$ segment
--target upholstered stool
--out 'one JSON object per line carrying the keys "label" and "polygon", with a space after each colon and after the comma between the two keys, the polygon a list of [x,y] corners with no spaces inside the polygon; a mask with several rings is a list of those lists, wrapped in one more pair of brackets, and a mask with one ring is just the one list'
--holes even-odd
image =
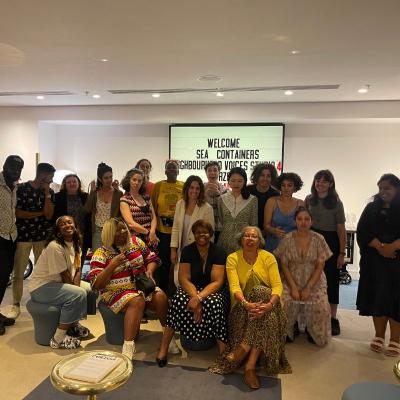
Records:
{"label": "upholstered stool", "polygon": [[400,386],[381,382],[368,381],[370,382],[363,382],[354,384],[348,387],[344,392],[342,396],[342,400],[400,400]]}
{"label": "upholstered stool", "polygon": [[105,329],[106,340],[109,344],[116,345],[122,345],[124,341],[124,313],[122,312],[116,314],[106,306],[106,305],[103,301],[99,301],[98,308],[103,320],[104,325]]}
{"label": "upholstered stool", "polygon": [[28,311],[31,315],[33,320],[34,325],[35,339],[36,343],[42,345],[49,346],[51,337],[53,337],[58,325],[60,317],[61,311],[59,307],[54,306],[35,302],[30,299],[27,303],[26,307]]}
{"label": "upholstered stool", "polygon": [[[53,337],[59,323],[61,309],[58,307],[46,304],[34,302],[32,299],[29,299],[26,305],[28,311],[31,315],[34,323],[35,341],[39,344],[48,346],[52,337]],[[96,300],[98,296],[98,293],[94,291],[87,291],[87,315],[96,315]]]}
{"label": "upholstered stool", "polygon": [[187,351],[205,351],[211,348],[215,345],[216,341],[214,338],[209,338],[198,341],[192,341],[189,339],[181,335],[180,340],[181,344],[183,348]]}

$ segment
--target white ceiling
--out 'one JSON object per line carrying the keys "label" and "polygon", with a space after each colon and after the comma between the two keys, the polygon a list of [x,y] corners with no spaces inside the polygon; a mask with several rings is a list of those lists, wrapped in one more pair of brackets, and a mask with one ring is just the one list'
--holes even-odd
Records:
{"label": "white ceiling", "polygon": [[[259,103],[282,102],[310,102],[376,100],[400,100],[400,22],[400,0],[174,0],[37,0],[0,0],[0,92],[69,91],[75,94],[66,96],[48,96],[43,100],[37,100],[35,96],[0,96],[0,106],[29,105],[166,104]],[[215,93],[166,94],[155,100],[150,94],[111,95],[108,90],[117,89],[154,90],[192,88],[197,89],[272,86],[331,85],[340,84],[338,90],[319,90],[297,91],[291,96],[285,96],[282,91],[226,93],[224,97],[216,97]],[[219,82],[198,82],[198,76],[212,73],[224,78]],[[357,90],[364,85],[372,86],[367,94],[359,94]],[[94,93],[101,94],[100,100],[91,98]],[[290,54],[292,50],[300,51],[295,55]],[[110,61],[102,62],[103,57]]]}

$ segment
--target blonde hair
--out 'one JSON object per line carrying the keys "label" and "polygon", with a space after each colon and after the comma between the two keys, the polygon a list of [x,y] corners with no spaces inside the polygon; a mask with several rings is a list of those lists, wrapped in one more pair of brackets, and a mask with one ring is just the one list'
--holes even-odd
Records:
{"label": "blonde hair", "polygon": [[113,246],[118,225],[120,223],[124,225],[128,232],[126,245],[129,245],[131,239],[128,226],[126,224],[122,219],[118,218],[111,218],[105,222],[103,226],[101,237],[102,241],[104,247],[108,248],[112,248]]}

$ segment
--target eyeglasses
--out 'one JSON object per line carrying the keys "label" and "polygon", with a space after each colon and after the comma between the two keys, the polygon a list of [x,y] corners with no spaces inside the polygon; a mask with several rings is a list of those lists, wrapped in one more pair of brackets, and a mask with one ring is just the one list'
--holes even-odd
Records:
{"label": "eyeglasses", "polygon": [[259,236],[258,235],[246,234],[242,236],[244,237],[243,238],[259,239]]}

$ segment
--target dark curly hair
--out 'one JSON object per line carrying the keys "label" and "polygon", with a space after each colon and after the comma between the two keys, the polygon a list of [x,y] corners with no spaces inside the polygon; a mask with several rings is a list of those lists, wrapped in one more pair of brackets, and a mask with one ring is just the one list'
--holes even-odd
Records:
{"label": "dark curly hair", "polygon": [[208,169],[209,168],[213,166],[216,166],[218,169],[219,172],[221,169],[221,164],[220,166],[219,162],[215,161],[210,161],[205,165],[204,169],[206,173]]}
{"label": "dark curly hair", "polygon": [[55,241],[63,247],[67,247],[65,241],[60,232],[59,226],[62,219],[67,217],[71,219],[74,223],[75,229],[72,240],[75,252],[79,254],[82,243],[82,238],[78,227],[73,216],[64,215],[58,218],[55,222],[45,243],[46,248],[50,242]]}
{"label": "dark curly hair", "polygon": [[197,204],[199,207],[205,203],[205,191],[204,184],[202,180],[199,176],[194,175],[190,175],[186,180],[183,187],[183,198],[186,206],[188,205],[189,199],[188,192],[190,187],[193,182],[198,182],[200,187],[200,191],[199,196],[197,202]]}
{"label": "dark curly hair", "polygon": [[311,195],[306,198],[306,203],[314,206],[317,205],[319,197],[315,187],[315,182],[318,180],[323,179],[332,184],[328,190],[328,194],[323,200],[323,204],[327,209],[331,209],[335,208],[339,200],[339,197],[336,191],[335,186],[335,180],[333,175],[330,170],[319,170],[315,175],[311,187]]}
{"label": "dark curly hair", "polygon": [[145,194],[146,190],[146,184],[143,171],[139,169],[135,168],[128,170],[121,182],[121,185],[123,189],[127,192],[131,191],[130,190],[130,181],[133,175],[138,174],[142,176],[143,177],[143,181],[141,186],[139,190],[139,194],[141,195]]}
{"label": "dark curly hair", "polygon": [[294,192],[295,192],[299,191],[302,187],[303,186],[303,182],[299,175],[295,173],[291,172],[287,172],[289,173],[283,173],[277,178],[276,182],[276,186],[278,190],[280,190],[283,183],[283,181],[287,180],[288,181],[293,182],[294,186]]}
{"label": "dark curly hair", "polygon": [[270,163],[259,163],[254,166],[253,169],[250,179],[253,184],[257,184],[258,181],[263,171],[263,170],[267,170],[270,172],[271,178],[271,184],[274,185],[278,175],[276,169],[274,165]]}
{"label": "dark curly hair", "polygon": [[247,187],[247,174],[245,170],[243,168],[239,167],[233,167],[229,172],[227,176],[228,183],[233,174],[237,174],[241,176],[244,180],[244,184],[242,190],[241,189],[241,194],[244,199],[248,199],[250,197],[250,193]]}
{"label": "dark curly hair", "polygon": [[110,172],[112,173],[113,172],[111,167],[105,163],[103,162],[102,162],[98,164],[97,171],[96,188],[97,190],[101,188],[102,188],[102,184],[101,180],[103,177],[105,173]]}
{"label": "dark curly hair", "polygon": [[152,162],[151,164],[150,160],[144,158],[139,160],[138,160],[135,166],[135,168],[140,169],[139,167],[142,162],[144,161],[148,162],[150,166],[150,171],[152,168]]}

